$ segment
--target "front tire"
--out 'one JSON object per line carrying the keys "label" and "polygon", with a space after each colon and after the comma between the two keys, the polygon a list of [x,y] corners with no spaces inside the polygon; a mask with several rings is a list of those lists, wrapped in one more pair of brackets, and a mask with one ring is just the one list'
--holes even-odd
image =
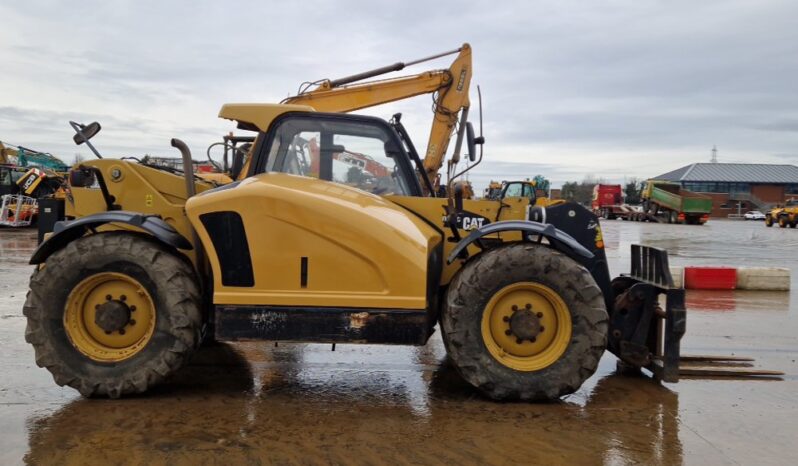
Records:
{"label": "front tire", "polygon": [[765,226],[768,227],[772,227],[774,222],[772,216],[768,215],[765,218]]}
{"label": "front tire", "polygon": [[606,347],[608,324],[607,311],[601,291],[588,271],[570,258],[546,246],[526,243],[516,243],[486,251],[467,263],[450,284],[441,320],[442,333],[449,357],[463,378],[492,399],[550,400],[574,392],[593,374]]}
{"label": "front tire", "polygon": [[31,277],[30,288],[23,312],[27,319],[26,340],[34,346],[37,366],[48,368],[59,385],[69,385],[85,396],[99,395],[114,398],[133,393],[141,393],[162,381],[185,364],[199,343],[202,323],[201,296],[193,268],[190,263],[147,236],[126,232],[110,232],[91,235],[77,239],[50,256],[43,267],[38,268]]}

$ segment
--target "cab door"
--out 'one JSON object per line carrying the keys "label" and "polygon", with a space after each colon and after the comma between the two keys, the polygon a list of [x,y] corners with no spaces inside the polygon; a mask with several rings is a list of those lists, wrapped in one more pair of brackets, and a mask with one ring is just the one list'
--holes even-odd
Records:
{"label": "cab door", "polygon": [[430,303],[428,293],[438,280],[428,280],[431,264],[438,264],[441,234],[417,215],[390,201],[386,195],[408,196],[420,190],[417,179],[391,128],[381,120],[369,118],[344,118],[315,114],[293,115],[277,122],[262,143],[256,164],[260,171],[237,183],[208,191],[189,200],[186,209],[206,248],[214,271],[214,301],[221,305],[291,306],[305,309],[326,307],[407,310],[425,311]]}
{"label": "cab door", "polygon": [[509,182],[505,184],[501,197],[502,208],[499,220],[512,220],[527,219],[527,213],[529,205],[534,205],[535,201],[535,195],[534,188],[529,182]]}

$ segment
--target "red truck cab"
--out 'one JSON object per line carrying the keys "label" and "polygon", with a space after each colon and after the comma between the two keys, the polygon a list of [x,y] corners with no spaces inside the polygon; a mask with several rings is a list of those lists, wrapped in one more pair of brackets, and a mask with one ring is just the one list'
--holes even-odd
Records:
{"label": "red truck cab", "polygon": [[598,184],[594,186],[591,206],[593,210],[599,210],[602,208],[622,204],[622,189],[621,185]]}

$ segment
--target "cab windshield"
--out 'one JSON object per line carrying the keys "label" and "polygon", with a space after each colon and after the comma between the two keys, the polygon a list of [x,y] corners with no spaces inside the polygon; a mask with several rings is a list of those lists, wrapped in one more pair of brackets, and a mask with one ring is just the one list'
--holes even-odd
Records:
{"label": "cab windshield", "polygon": [[303,116],[285,118],[274,128],[263,172],[279,172],[322,179],[352,186],[377,195],[413,195],[411,184],[415,176],[406,154],[401,147],[397,137],[387,125],[380,125],[372,121],[349,120],[314,116]]}

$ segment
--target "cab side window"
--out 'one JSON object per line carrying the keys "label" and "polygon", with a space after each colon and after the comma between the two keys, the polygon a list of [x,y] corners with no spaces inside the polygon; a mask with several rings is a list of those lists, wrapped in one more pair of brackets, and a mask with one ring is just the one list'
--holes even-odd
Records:
{"label": "cab side window", "polygon": [[321,179],[348,185],[379,195],[399,194],[410,195],[408,176],[415,176],[414,172],[401,163],[400,159],[403,154],[385,128],[366,122],[304,117],[291,117],[280,122],[274,133],[264,171],[279,172]]}
{"label": "cab side window", "polygon": [[522,185],[519,183],[511,183],[507,185],[505,192],[504,197],[522,197],[523,194],[522,189]]}

